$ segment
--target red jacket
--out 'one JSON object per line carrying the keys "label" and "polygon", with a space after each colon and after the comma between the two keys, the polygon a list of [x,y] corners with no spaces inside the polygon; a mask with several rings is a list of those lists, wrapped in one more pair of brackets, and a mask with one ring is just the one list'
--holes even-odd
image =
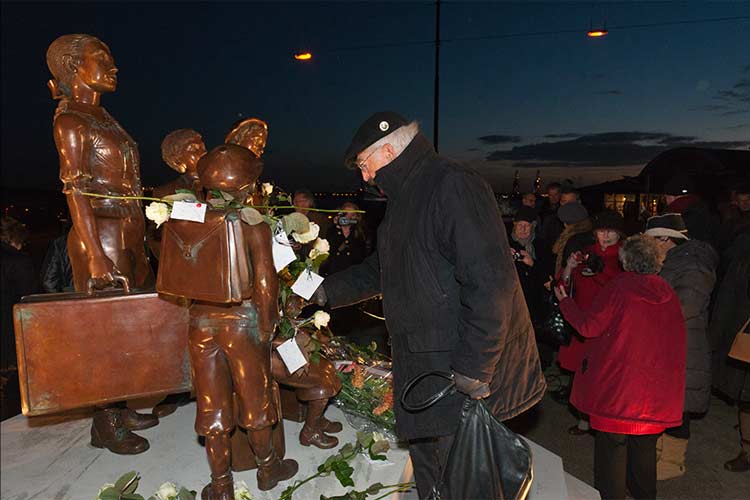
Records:
{"label": "red jacket", "polygon": [[600,431],[630,434],[651,434],[681,424],[685,386],[686,330],[678,297],[666,281],[657,275],[647,275],[623,272],[612,279],[599,293],[587,311],[583,312],[572,299],[566,298],[559,304],[564,316],[581,335],[587,338],[585,357],[575,376],[571,398],[572,404],[581,411],[590,415],[592,427]]}
{"label": "red jacket", "polygon": [[[585,266],[579,265],[573,270],[571,278],[572,282],[572,298],[584,312],[590,307],[595,297],[599,292],[613,277],[622,272],[619,261],[619,250],[622,245],[622,241],[617,244],[610,246],[603,250],[598,243],[585,248],[584,253],[594,254],[600,257],[604,264],[604,270],[592,276],[585,276],[581,274]],[[574,372],[578,369],[585,353],[585,342],[573,335],[569,345],[559,347],[558,362],[562,368]]]}

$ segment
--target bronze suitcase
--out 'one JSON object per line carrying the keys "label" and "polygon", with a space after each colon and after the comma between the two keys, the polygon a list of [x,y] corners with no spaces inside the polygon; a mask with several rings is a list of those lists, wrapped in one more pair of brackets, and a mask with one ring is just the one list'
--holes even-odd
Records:
{"label": "bronze suitcase", "polygon": [[180,220],[169,220],[163,226],[159,266],[156,288],[160,293],[217,303],[238,303],[252,295],[251,269],[242,229],[242,224],[236,211],[210,210],[206,212],[205,223]]}
{"label": "bronze suitcase", "polygon": [[125,400],[190,391],[191,387],[191,371],[188,350],[188,310],[180,300],[160,296],[155,292],[126,294],[121,291],[101,291],[91,296],[84,293],[64,293],[26,296],[14,308],[14,318],[22,408],[23,414],[29,416],[40,415]]}

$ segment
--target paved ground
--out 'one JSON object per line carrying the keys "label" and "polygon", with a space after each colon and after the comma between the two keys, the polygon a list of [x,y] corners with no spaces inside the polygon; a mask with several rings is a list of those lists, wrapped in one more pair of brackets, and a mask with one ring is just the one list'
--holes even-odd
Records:
{"label": "paved ground", "polygon": [[[737,423],[736,407],[730,406],[718,398],[712,398],[711,409],[705,417],[692,423],[691,430],[692,435],[686,457],[687,473],[679,478],[657,483],[659,499],[692,500],[723,499],[731,500],[750,499],[750,472],[734,473],[724,470],[723,462],[736,456],[739,450],[738,434],[734,427]],[[567,433],[567,429],[578,421],[565,406],[557,404],[547,394],[541,404],[523,419],[511,423],[511,427],[562,457],[565,471],[593,486],[593,435],[573,436]],[[548,380],[553,390],[557,381],[552,370],[548,370]]]}

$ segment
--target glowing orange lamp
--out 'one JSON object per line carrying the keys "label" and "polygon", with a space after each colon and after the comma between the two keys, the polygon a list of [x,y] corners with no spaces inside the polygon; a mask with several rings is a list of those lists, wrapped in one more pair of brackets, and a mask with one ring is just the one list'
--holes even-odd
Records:
{"label": "glowing orange lamp", "polygon": [[608,30],[604,29],[599,29],[595,30],[590,30],[587,32],[587,36],[593,38],[603,37],[607,35],[608,34]]}
{"label": "glowing orange lamp", "polygon": [[309,52],[303,52],[301,53],[295,53],[294,55],[294,59],[300,61],[307,61],[312,59],[312,54]]}

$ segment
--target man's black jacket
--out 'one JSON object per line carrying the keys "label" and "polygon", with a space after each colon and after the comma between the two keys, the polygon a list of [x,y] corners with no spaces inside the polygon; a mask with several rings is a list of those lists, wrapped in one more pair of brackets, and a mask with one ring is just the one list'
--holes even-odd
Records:
{"label": "man's black jacket", "polygon": [[[478,174],[437,155],[425,137],[418,134],[404,152],[391,163],[377,171],[376,180],[389,199],[386,213],[378,231],[378,249],[361,264],[328,277],[323,285],[332,307],[343,306],[369,298],[382,292],[386,322],[391,337],[397,433],[403,440],[450,434],[456,430],[464,396],[456,393],[427,410],[417,413],[406,412],[398,402],[406,381],[425,371],[452,369],[467,376],[489,382],[492,394],[486,401],[498,419],[508,419],[524,411],[540,400],[545,388],[532,327],[511,256],[503,223],[492,190]],[[446,381],[428,378],[411,393],[409,401],[418,401],[438,391]]]}

